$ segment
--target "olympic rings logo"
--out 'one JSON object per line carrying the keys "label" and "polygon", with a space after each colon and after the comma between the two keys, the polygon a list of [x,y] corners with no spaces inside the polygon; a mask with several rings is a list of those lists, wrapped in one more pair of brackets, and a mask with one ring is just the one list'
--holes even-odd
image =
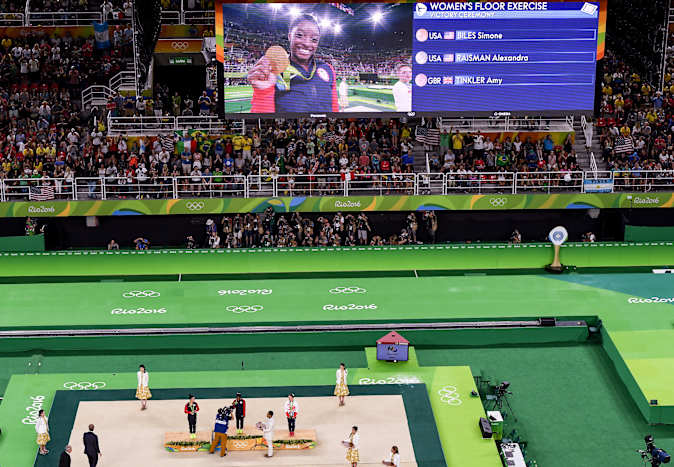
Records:
{"label": "olympic rings logo", "polygon": [[259,305],[247,305],[239,306],[231,305],[226,307],[226,310],[237,314],[242,313],[254,313],[263,310],[263,306]]}
{"label": "olympic rings logo", "polygon": [[233,447],[239,449],[243,449],[248,447],[248,443],[244,442],[246,441],[238,440],[234,440],[233,443]]}
{"label": "olympic rings logo", "polygon": [[199,201],[195,202],[190,202],[185,203],[186,208],[191,211],[195,211],[200,210],[204,208],[204,202]]}
{"label": "olympic rings logo", "polygon": [[142,291],[138,290],[134,290],[132,291],[126,292],[121,295],[125,298],[131,298],[150,297],[154,298],[155,297],[159,297],[161,294],[158,292],[150,290],[146,290]]}
{"label": "olympic rings logo", "polygon": [[66,389],[73,390],[95,390],[104,388],[106,386],[106,382],[67,382],[62,386]]}
{"label": "olympic rings logo", "polygon": [[441,388],[438,392],[439,397],[440,395],[440,400],[448,405],[457,406],[462,404],[459,394],[455,391],[457,391],[455,386],[448,385]]}
{"label": "olympic rings logo", "polygon": [[367,290],[363,288],[359,287],[336,287],[328,291],[332,294],[362,294],[367,292]]}
{"label": "olympic rings logo", "polygon": [[490,204],[494,207],[504,207],[507,202],[507,200],[508,199],[499,197],[500,198],[492,198],[489,200]]}
{"label": "olympic rings logo", "polygon": [[188,48],[188,43],[185,41],[175,41],[171,42],[171,47],[175,50],[184,50]]}

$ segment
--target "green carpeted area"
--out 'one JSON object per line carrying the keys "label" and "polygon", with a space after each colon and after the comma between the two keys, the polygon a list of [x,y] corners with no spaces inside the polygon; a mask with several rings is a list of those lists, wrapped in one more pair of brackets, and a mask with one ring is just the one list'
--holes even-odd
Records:
{"label": "green carpeted area", "polygon": [[[674,396],[669,389],[674,383],[674,353],[670,344],[674,334],[670,315],[674,302],[672,276],[664,274],[618,274],[514,275],[362,278],[300,279],[254,279],[243,281],[104,282],[92,287],[85,283],[65,283],[0,285],[0,291],[5,299],[0,305],[0,329],[171,327],[380,323],[484,320],[527,319],[549,316],[571,320],[599,317],[607,334],[605,342],[616,350],[610,353],[616,367],[626,366],[621,373],[625,379],[632,377],[636,383],[628,386],[646,418],[654,422],[674,422]],[[654,372],[663,372],[663,377],[653,378]],[[649,400],[658,400],[657,406],[649,406]]]}
{"label": "green carpeted area", "polygon": [[529,451],[539,466],[554,467],[581,466],[606,467],[629,467],[641,465],[639,456],[634,450],[644,448],[643,437],[650,433],[655,437],[656,445],[674,454],[674,426],[650,426],[644,419],[600,345],[586,344],[565,346],[481,348],[463,349],[429,349],[417,351],[420,365],[442,365],[469,364],[474,374],[481,372],[497,381],[509,380],[513,394],[509,400],[518,420],[517,424],[506,419],[506,433],[514,427],[529,444]]}
{"label": "green carpeted area", "polygon": [[[92,276],[97,277],[159,276],[224,275],[322,273],[409,271],[411,276],[416,271],[487,270],[541,269],[552,260],[552,245],[540,243],[515,245],[491,244],[415,245],[411,246],[359,247],[283,248],[196,250],[104,251],[69,251],[34,253],[3,253],[0,257],[0,278],[64,277]],[[673,242],[637,243],[570,243],[563,246],[561,255],[563,263],[581,268],[603,268],[674,265]]]}

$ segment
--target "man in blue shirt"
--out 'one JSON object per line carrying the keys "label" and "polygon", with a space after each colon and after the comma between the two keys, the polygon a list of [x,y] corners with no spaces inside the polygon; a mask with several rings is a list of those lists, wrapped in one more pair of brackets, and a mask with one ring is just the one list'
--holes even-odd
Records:
{"label": "man in blue shirt", "polygon": [[218,443],[220,444],[220,457],[226,456],[227,446],[227,433],[229,420],[231,419],[231,407],[226,407],[224,408],[220,408],[216,417],[213,435],[213,440],[209,452],[213,454]]}

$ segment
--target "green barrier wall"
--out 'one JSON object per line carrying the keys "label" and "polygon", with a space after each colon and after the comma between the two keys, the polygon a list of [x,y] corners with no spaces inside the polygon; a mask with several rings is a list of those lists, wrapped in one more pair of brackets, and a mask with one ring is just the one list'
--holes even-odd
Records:
{"label": "green barrier wall", "polygon": [[30,252],[45,251],[45,246],[44,235],[34,235],[32,236],[8,236],[0,237],[0,251],[7,252]]}
{"label": "green barrier wall", "polygon": [[674,227],[661,227],[639,226],[626,225],[625,228],[625,241],[637,242],[646,241],[670,241],[674,240]]}
{"label": "green barrier wall", "polygon": [[[323,332],[260,334],[194,335],[84,337],[40,338],[8,338],[0,339],[0,353],[6,355],[21,353],[62,353],[87,351],[87,353],[126,352],[159,352],[165,350],[177,351],[181,349],[231,351],[252,350],[256,351],[324,349],[332,348],[345,350],[362,348],[375,345],[376,340],[388,333],[385,331],[349,331],[345,332]],[[587,327],[583,326],[568,327],[489,329],[429,330],[404,331],[403,335],[417,347],[455,347],[494,346],[524,344],[528,345],[567,342],[585,342],[588,337]]]}

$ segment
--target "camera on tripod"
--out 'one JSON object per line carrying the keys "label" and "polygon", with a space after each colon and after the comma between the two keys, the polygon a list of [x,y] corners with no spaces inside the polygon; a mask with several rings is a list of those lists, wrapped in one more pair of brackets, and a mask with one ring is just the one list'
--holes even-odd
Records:
{"label": "camera on tripod", "polygon": [[507,381],[503,381],[492,388],[495,394],[486,396],[487,401],[492,403],[491,410],[495,410],[498,408],[499,411],[503,412],[504,408],[504,402],[510,413],[514,418],[517,422],[517,418],[508,400],[508,395],[514,394],[508,390],[511,383]]}
{"label": "camera on tripod", "polygon": [[510,385],[511,384],[507,381],[503,381],[494,388],[495,393],[496,397],[502,397],[508,394],[512,395],[512,392],[511,392],[507,390]]}
{"label": "camera on tripod", "polygon": [[669,463],[671,460],[671,456],[667,452],[662,449],[656,447],[654,443],[654,439],[652,435],[647,435],[644,439],[646,446],[646,450],[637,450],[643,460],[645,465],[649,464],[653,467],[657,467],[664,463]]}

